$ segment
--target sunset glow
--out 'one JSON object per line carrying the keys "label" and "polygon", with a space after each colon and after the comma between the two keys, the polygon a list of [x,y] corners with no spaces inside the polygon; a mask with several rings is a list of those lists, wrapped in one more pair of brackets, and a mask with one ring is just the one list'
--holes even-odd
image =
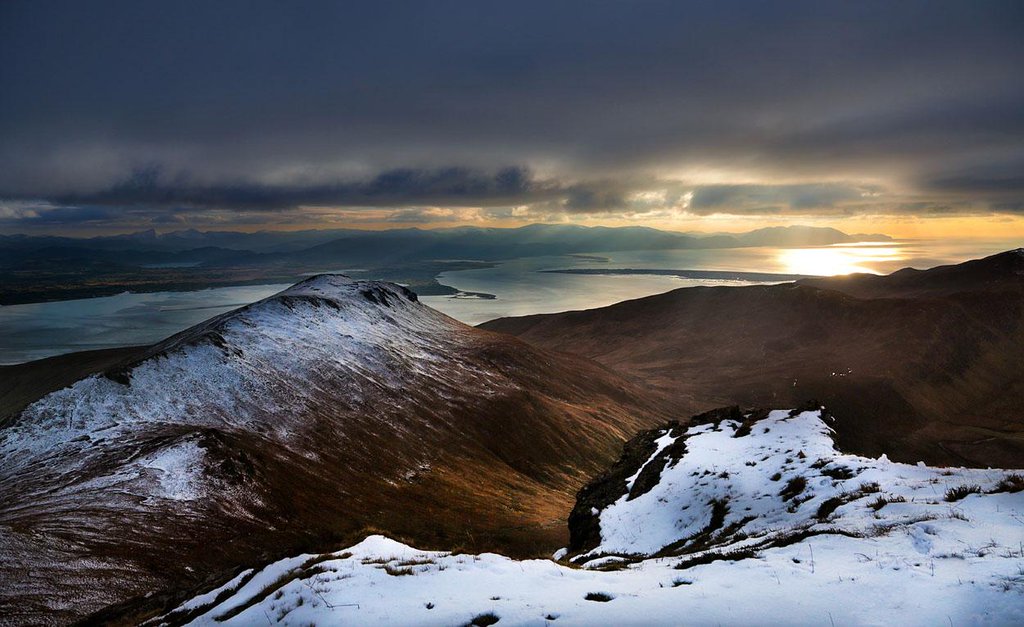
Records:
{"label": "sunset glow", "polygon": [[876,264],[897,261],[906,257],[901,248],[887,243],[863,243],[855,245],[840,245],[828,247],[788,249],[780,251],[778,260],[788,273],[796,274],[829,276],[856,273],[882,274]]}

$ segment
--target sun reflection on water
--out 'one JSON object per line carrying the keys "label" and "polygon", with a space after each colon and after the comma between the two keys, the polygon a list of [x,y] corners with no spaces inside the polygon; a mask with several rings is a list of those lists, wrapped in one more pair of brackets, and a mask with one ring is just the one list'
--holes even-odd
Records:
{"label": "sun reflection on water", "polygon": [[907,257],[902,247],[889,242],[859,242],[852,244],[842,244],[824,247],[785,249],[780,251],[777,260],[787,273],[795,274],[828,276],[855,273],[867,273],[880,274],[888,271],[888,266]]}

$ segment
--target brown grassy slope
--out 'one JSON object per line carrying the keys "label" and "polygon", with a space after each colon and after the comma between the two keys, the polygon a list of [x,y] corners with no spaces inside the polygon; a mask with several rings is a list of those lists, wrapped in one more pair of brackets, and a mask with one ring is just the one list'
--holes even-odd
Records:
{"label": "brown grassy slope", "polygon": [[1015,251],[972,262],[925,271],[903,270],[888,277],[858,276],[762,287],[689,288],[589,311],[496,320],[481,326],[517,335],[538,346],[587,356],[649,384],[686,414],[728,404],[783,407],[814,399],[827,403],[839,419],[840,443],[851,451],[909,461],[984,466],[1024,467],[1024,293],[1024,255]]}

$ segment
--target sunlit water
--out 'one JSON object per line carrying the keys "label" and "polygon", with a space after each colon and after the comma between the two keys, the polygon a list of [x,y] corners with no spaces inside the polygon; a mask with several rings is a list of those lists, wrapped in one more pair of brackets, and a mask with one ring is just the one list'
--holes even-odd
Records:
{"label": "sunlit water", "polygon": [[[507,262],[488,268],[444,273],[438,280],[465,292],[483,292],[497,296],[491,300],[429,296],[422,298],[426,303],[464,322],[475,324],[498,317],[592,308],[694,285],[737,285],[743,282],[684,279],[668,276],[616,275],[578,275],[538,272],[542,270],[577,268],[617,268],[683,270],[719,270],[812,275],[829,275],[856,272],[888,273],[907,266],[921,269],[983,256],[1021,246],[1024,242],[1001,240],[939,241],[915,240],[798,248],[756,248],[701,250],[594,252],[595,259],[574,256],[526,258]],[[210,317],[281,291],[287,285],[265,285],[147,294],[129,294],[80,300],[0,307],[0,364],[16,363],[67,352],[155,342]]]}
{"label": "sunlit water", "polygon": [[945,242],[917,240],[894,242],[870,242],[817,247],[642,251],[593,253],[602,260],[577,257],[544,257],[521,259],[501,264],[496,267],[444,273],[438,278],[441,282],[463,291],[495,294],[498,298],[490,300],[430,296],[423,299],[428,304],[470,324],[476,324],[499,317],[587,309],[694,285],[742,285],[748,282],[683,279],[667,276],[621,275],[581,275],[546,273],[541,270],[580,268],[691,270],[714,270],[812,275],[832,275],[862,272],[885,274],[907,266],[922,269],[984,256],[1019,246],[1018,242],[986,241]]}
{"label": "sunlit water", "polygon": [[602,262],[571,257],[540,257],[515,260],[490,268],[443,273],[437,280],[465,292],[480,292],[496,295],[495,299],[466,298],[442,296],[424,296],[422,301],[460,320],[475,325],[494,318],[585,309],[604,306],[618,302],[665,292],[678,288],[700,285],[749,285],[751,282],[689,279],[670,276],[630,275],[580,275],[543,272],[549,270],[576,268],[662,268],[633,261],[627,266],[612,261]]}
{"label": "sunlit water", "polygon": [[875,267],[905,261],[906,253],[901,246],[887,243],[865,243],[858,245],[839,245],[816,248],[787,249],[780,252],[777,257],[780,264],[793,274],[813,274],[829,276],[856,273],[878,273]]}

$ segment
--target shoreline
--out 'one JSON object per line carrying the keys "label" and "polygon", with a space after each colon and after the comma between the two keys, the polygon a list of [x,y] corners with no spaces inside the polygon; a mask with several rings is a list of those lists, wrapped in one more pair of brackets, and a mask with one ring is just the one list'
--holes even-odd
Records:
{"label": "shoreline", "polygon": [[566,269],[538,270],[543,273],[582,275],[634,275],[673,276],[690,279],[733,280],[755,282],[764,282],[769,281],[788,282],[811,278],[821,278],[816,275],[789,274],[754,272],[706,270],[641,269],[625,268],[568,268]]}

